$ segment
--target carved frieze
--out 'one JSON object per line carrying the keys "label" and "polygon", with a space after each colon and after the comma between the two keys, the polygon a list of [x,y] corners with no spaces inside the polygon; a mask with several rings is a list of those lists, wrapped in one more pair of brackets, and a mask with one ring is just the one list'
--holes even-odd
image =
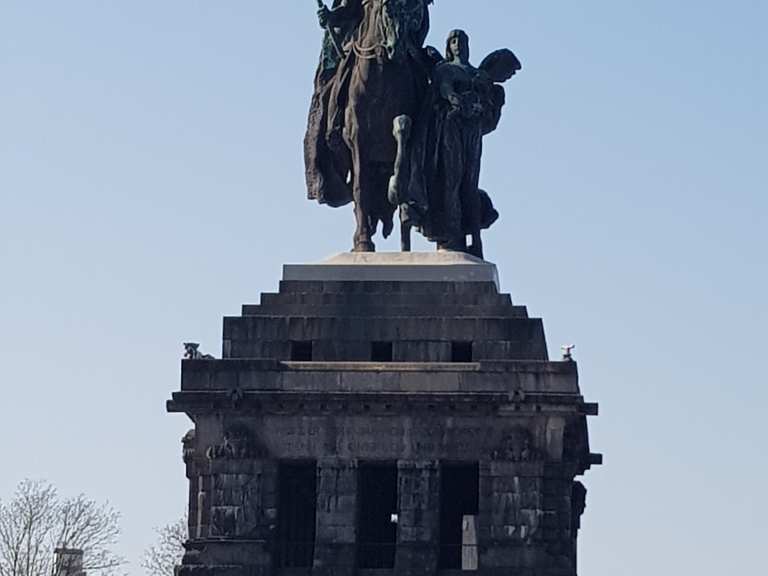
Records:
{"label": "carved frieze", "polygon": [[206,454],[209,460],[218,460],[222,459],[237,460],[242,460],[262,457],[264,454],[264,450],[258,446],[252,433],[246,426],[239,424],[236,424],[225,427],[222,441],[220,444],[212,445],[207,449]]}
{"label": "carved frieze", "polygon": [[541,453],[535,448],[532,434],[528,429],[520,427],[516,427],[505,432],[496,449],[494,449],[491,455],[493,460],[499,460],[515,462],[533,462],[542,460]]}

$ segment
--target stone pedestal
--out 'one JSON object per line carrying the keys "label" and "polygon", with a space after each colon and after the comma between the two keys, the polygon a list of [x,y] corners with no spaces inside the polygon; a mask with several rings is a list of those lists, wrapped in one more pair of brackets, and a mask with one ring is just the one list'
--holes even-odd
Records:
{"label": "stone pedestal", "polygon": [[495,265],[461,252],[444,251],[433,253],[404,252],[384,253],[346,253],[338,254],[318,264],[284,265],[284,280],[289,281],[321,282],[326,281],[383,282],[492,282],[499,288],[497,269]]}
{"label": "stone pedestal", "polygon": [[[459,253],[341,255],[316,265],[286,265],[279,292],[262,295],[260,305],[244,304],[241,316],[224,318],[222,360],[183,360],[181,388],[168,404],[169,411],[187,413],[196,426],[185,438],[185,459],[190,486],[190,543],[179,576],[196,574],[227,575],[305,574],[342,576],[360,574],[434,575],[476,566],[478,575],[576,576],[576,538],[586,490],[575,479],[602,459],[589,451],[587,416],[597,414],[597,406],[582,399],[575,362],[549,360],[542,323],[500,291],[495,266]],[[381,466],[381,481],[367,477],[368,502],[361,495],[362,469]],[[281,488],[289,479],[301,494],[294,497]]]}

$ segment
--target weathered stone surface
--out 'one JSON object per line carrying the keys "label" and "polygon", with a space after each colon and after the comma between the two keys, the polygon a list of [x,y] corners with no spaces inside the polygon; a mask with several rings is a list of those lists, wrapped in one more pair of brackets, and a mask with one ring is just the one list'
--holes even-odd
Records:
{"label": "weathered stone surface", "polygon": [[[441,567],[443,546],[442,507],[452,505],[441,499],[446,466],[467,462],[479,468],[476,510],[466,513],[476,518],[478,575],[576,576],[576,538],[585,504],[585,488],[574,479],[602,459],[589,451],[586,418],[598,411],[582,397],[575,361],[549,361],[542,323],[498,291],[495,281],[348,280],[330,275],[328,279],[284,279],[279,294],[263,295],[262,304],[245,306],[241,317],[224,319],[224,358],[183,360],[181,388],[167,404],[170,411],[188,413],[196,426],[184,439],[184,459],[189,483],[190,541],[181,576],[368,575],[429,576],[454,573]],[[360,468],[372,464],[396,467],[396,538],[391,566],[382,571],[360,569]],[[299,542],[311,560],[306,566],[284,566],[278,553],[281,516],[279,469],[284,463],[309,466],[316,471],[313,542]],[[373,361],[373,343],[391,343],[391,361]],[[311,360],[292,361],[297,340],[311,347]],[[456,357],[456,342],[465,350]]]}
{"label": "weathered stone surface", "polygon": [[439,465],[438,461],[420,460],[400,460],[398,464],[398,486],[399,508],[398,543],[395,563],[396,573],[405,574],[436,574],[439,552]]}
{"label": "weathered stone surface", "polygon": [[284,280],[292,281],[418,282],[491,282],[498,287],[498,274],[495,265],[465,253],[450,251],[441,251],[426,253],[411,252],[383,253],[344,253],[338,254],[318,264],[284,265]]}

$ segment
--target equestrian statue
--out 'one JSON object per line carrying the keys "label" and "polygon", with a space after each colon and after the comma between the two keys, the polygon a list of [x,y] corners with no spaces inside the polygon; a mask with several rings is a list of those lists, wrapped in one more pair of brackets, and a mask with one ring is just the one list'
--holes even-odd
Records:
{"label": "equestrian statue", "polygon": [[491,53],[477,69],[470,65],[468,36],[462,31],[453,31],[449,37],[444,58],[436,49],[423,46],[430,28],[429,9],[434,0],[334,0],[331,9],[318,0],[318,19],[325,32],[305,138],[305,167],[308,198],[336,208],[353,202],[356,224],[352,251],[375,252],[374,236],[380,223],[385,239],[394,229],[394,214],[399,208],[402,250],[410,251],[410,230],[414,227],[444,250],[459,250],[483,257],[480,229],[487,228],[498,216],[487,194],[478,188],[483,136],[497,127],[505,99],[502,84],[520,69],[519,61],[508,49]]}

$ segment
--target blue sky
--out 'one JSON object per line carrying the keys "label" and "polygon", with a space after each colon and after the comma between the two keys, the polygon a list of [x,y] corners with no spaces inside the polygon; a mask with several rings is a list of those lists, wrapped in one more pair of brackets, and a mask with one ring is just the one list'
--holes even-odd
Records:
{"label": "blue sky", "polygon": [[[764,327],[768,319],[767,225],[768,76],[766,71],[768,4],[759,0],[598,0],[580,3],[497,0],[435,0],[430,43],[440,47],[448,30],[461,26],[470,33],[475,63],[494,48],[510,47],[525,67],[507,86],[508,101],[499,130],[487,138],[482,181],[503,217],[486,236],[486,256],[499,265],[503,289],[544,320],[553,356],[561,344],[575,342],[585,397],[601,404],[601,416],[591,420],[593,450],[605,453],[606,465],[588,474],[588,507],[581,538],[581,573],[595,576],[756,574],[762,571],[768,476],[764,406],[768,400]],[[276,288],[282,263],[314,261],[349,248],[354,224],[351,212],[317,206],[304,200],[301,143],[321,35],[311,1],[211,0],[0,0],[0,347],[5,365],[0,376],[0,438],[4,438],[0,498],[8,498],[22,477],[47,478],[65,493],[81,492],[110,501],[123,513],[122,551],[137,565],[142,550],[153,541],[152,528],[172,521],[184,511],[185,488],[179,438],[190,427],[182,416],[164,414],[164,402],[178,384],[182,340],[200,340],[206,350],[219,353],[222,316]],[[396,249],[394,240],[379,243],[380,249]]]}

